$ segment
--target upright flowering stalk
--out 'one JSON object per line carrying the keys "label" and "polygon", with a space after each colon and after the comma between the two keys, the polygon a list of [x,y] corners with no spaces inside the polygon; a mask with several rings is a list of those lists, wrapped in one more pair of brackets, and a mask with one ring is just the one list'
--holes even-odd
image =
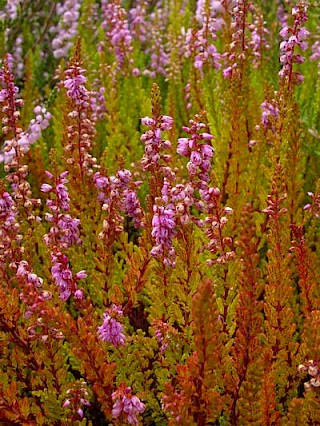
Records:
{"label": "upright flowering stalk", "polygon": [[161,131],[169,131],[172,127],[173,120],[171,117],[167,116],[160,115],[153,118],[145,117],[141,119],[141,123],[150,129],[142,135],[141,139],[145,144],[145,152],[143,157],[141,161],[141,164],[144,170],[154,171],[155,169],[159,169],[163,163],[169,162],[171,158],[168,154],[163,154],[162,150],[170,149],[171,145],[170,141],[162,139]]}
{"label": "upright flowering stalk", "polygon": [[216,46],[212,43],[217,39],[216,32],[220,23],[215,19],[211,17],[208,13],[203,12],[202,20],[202,27],[199,29],[189,29],[186,36],[186,51],[185,56],[193,58],[195,68],[202,70],[204,65],[208,64],[217,69],[221,68],[220,59],[220,55],[217,51]]}
{"label": "upright flowering stalk", "polygon": [[209,180],[209,173],[211,166],[211,162],[214,152],[210,142],[214,138],[211,134],[203,131],[207,126],[201,122],[200,116],[196,115],[194,119],[189,120],[190,127],[184,126],[183,130],[190,135],[188,138],[179,138],[178,141],[177,153],[182,156],[188,158],[187,168],[189,176],[189,180],[185,185],[179,184],[174,187],[171,192],[173,201],[176,207],[176,216],[179,217],[182,224],[186,224],[191,220],[201,227],[203,226],[203,222],[199,219],[190,215],[190,209],[193,204],[199,211],[203,211],[204,207],[204,203],[195,196],[195,191],[200,189],[207,188]]}
{"label": "upright flowering stalk", "polygon": [[63,250],[70,247],[75,244],[81,244],[81,240],[79,236],[79,228],[80,220],[72,218],[67,212],[69,211],[69,196],[67,188],[65,184],[69,181],[66,178],[68,172],[64,172],[55,178],[50,172],[46,172],[46,176],[53,182],[53,185],[44,183],[41,187],[42,192],[49,194],[51,198],[47,201],[47,205],[51,213],[46,213],[45,218],[51,225],[49,233],[44,236],[44,240],[46,244],[51,250],[51,264],[52,262],[51,272],[54,279],[59,288],[60,294],[60,298],[66,302],[72,294],[76,299],[81,299],[83,295],[81,290],[78,289],[77,282],[87,276],[85,271],[81,270],[74,277],[71,271],[67,255],[63,253]]}
{"label": "upright flowering stalk", "polygon": [[207,126],[200,121],[200,117],[196,115],[195,120],[190,120],[190,127],[183,127],[183,130],[189,134],[191,138],[179,138],[177,153],[190,159],[187,165],[189,176],[189,182],[173,186],[174,174],[168,174],[164,178],[161,196],[155,198],[155,202],[153,208],[152,231],[152,236],[155,240],[155,245],[150,254],[162,260],[164,266],[169,266],[174,267],[176,254],[172,243],[173,239],[176,235],[176,227],[178,219],[183,226],[191,220],[200,226],[203,226],[203,222],[190,214],[190,209],[193,204],[202,212],[206,204],[195,196],[195,191],[207,189],[208,185],[213,149],[209,144],[200,142],[210,141],[213,137],[210,133],[202,132]]}
{"label": "upright flowering stalk", "polygon": [[91,106],[92,114],[91,118],[94,123],[104,120],[107,111],[106,104],[105,89],[102,85],[102,84],[99,80],[95,80],[93,83],[95,90],[92,90],[90,95],[90,102]]}
{"label": "upright flowering stalk", "polygon": [[53,55],[57,58],[67,57],[70,49],[72,47],[74,38],[77,34],[77,27],[78,21],[80,14],[80,9],[82,0],[63,0],[57,4],[56,10],[60,18],[57,26],[51,27],[50,31],[55,35],[52,41]]}
{"label": "upright flowering stalk", "polygon": [[45,217],[48,222],[52,224],[50,231],[44,238],[47,245],[56,245],[63,249],[70,247],[74,244],[81,244],[81,241],[79,237],[79,230],[78,228],[80,223],[79,219],[72,219],[70,215],[67,213],[70,209],[69,204],[70,199],[66,185],[68,181],[66,177],[69,172],[63,172],[55,180],[53,175],[49,172],[46,172],[46,175],[49,179],[54,181],[54,185],[44,184],[41,187],[41,191],[51,195],[51,199],[47,200],[47,205],[51,211],[51,213],[46,213]]}
{"label": "upright flowering stalk", "polygon": [[145,411],[145,406],[140,400],[137,396],[133,395],[131,388],[122,383],[116,391],[112,395],[112,399],[114,402],[112,412],[112,416],[116,419],[121,418],[126,424],[133,425],[139,425],[138,417],[137,416]]}
{"label": "upright flowering stalk", "polygon": [[112,241],[115,234],[120,234],[123,230],[123,218],[122,214],[126,214],[133,219],[133,225],[137,228],[143,226],[143,211],[135,189],[142,183],[140,182],[133,182],[132,174],[129,170],[123,169],[117,172],[116,176],[107,177],[102,175],[100,172],[96,172],[93,178],[96,186],[99,190],[98,201],[102,202],[102,208],[107,214],[107,216],[103,223],[103,230],[99,235],[100,238],[110,242]]}
{"label": "upright flowering stalk", "polygon": [[67,95],[70,100],[70,111],[68,114],[68,126],[67,141],[65,148],[69,156],[67,163],[77,168],[82,181],[85,175],[89,175],[93,173],[92,168],[96,163],[96,159],[90,154],[91,148],[91,142],[95,132],[93,124],[91,120],[91,105],[90,92],[86,89],[85,84],[87,80],[84,75],[85,71],[81,66],[81,43],[79,38],[75,51],[75,53],[68,68],[65,72],[65,78],[63,82]]}
{"label": "upright flowering stalk", "polygon": [[162,131],[167,131],[172,128],[173,120],[170,116],[161,115],[161,101],[159,88],[155,83],[152,88],[152,118],[146,117],[142,119],[142,123],[150,128],[140,138],[145,144],[145,152],[141,162],[143,170],[152,172],[152,176],[150,181],[152,206],[153,211],[152,224],[152,230],[151,234],[155,241],[155,245],[151,251],[151,255],[160,259],[165,266],[175,266],[175,253],[172,244],[172,240],[175,235],[175,209],[172,203],[170,192],[171,182],[175,177],[174,172],[166,164],[171,160],[171,156],[162,152],[163,150],[171,147],[170,141],[162,139]]}
{"label": "upright flowering stalk", "polygon": [[242,68],[249,49],[249,42],[246,34],[247,24],[247,18],[248,12],[253,10],[252,3],[247,0],[234,0],[233,5],[232,14],[233,20],[231,25],[232,29],[232,40],[229,47],[229,51],[225,52],[223,56],[226,58],[226,66],[223,71],[223,76],[226,78],[240,78],[243,72]]}
{"label": "upright flowering stalk", "polygon": [[293,26],[284,26],[280,33],[281,37],[285,40],[280,43],[280,52],[281,50],[280,60],[282,67],[279,75],[287,85],[289,91],[292,85],[301,83],[303,81],[303,77],[301,73],[293,69],[295,63],[304,63],[304,57],[297,53],[295,51],[298,46],[303,51],[307,49],[307,44],[306,39],[309,35],[309,33],[303,25],[307,20],[307,5],[301,0],[292,10],[292,14],[294,21]]}
{"label": "upright flowering stalk", "polygon": [[101,340],[105,342],[111,343],[115,346],[124,346],[125,342],[125,336],[123,332],[123,327],[121,323],[116,320],[124,314],[122,310],[119,306],[113,305],[110,309],[106,309],[105,313],[103,315],[103,324],[98,327],[98,335]]}
{"label": "upright flowering stalk", "polygon": [[169,191],[170,185],[166,178],[164,178],[164,184],[162,190],[162,197],[158,197],[155,199],[155,203],[153,207],[152,230],[152,236],[155,241],[155,245],[149,254],[162,260],[164,266],[169,266],[173,267],[176,265],[175,258],[176,257],[175,250],[172,244],[172,241],[176,234],[175,206],[172,202]]}
{"label": "upright flowering stalk", "polygon": [[209,180],[209,173],[211,165],[211,161],[214,152],[212,146],[207,143],[202,142],[212,141],[213,137],[211,134],[201,131],[206,128],[206,125],[200,121],[200,116],[196,115],[194,120],[189,121],[191,127],[184,126],[183,130],[191,136],[188,138],[179,138],[178,143],[177,152],[182,156],[189,158],[190,160],[187,165],[190,181],[200,183],[201,181],[208,182]]}
{"label": "upright flowering stalk", "polygon": [[[220,1],[197,1],[196,17],[200,27],[196,25],[189,29],[184,38],[184,56],[190,59],[193,64],[194,69],[190,71],[188,81],[184,89],[185,93],[186,108],[191,109],[193,103],[196,102],[199,109],[203,109],[203,87],[201,80],[204,76],[205,69],[212,68],[221,69],[221,56],[218,52],[215,43],[217,37],[217,33],[221,28],[224,23],[224,18],[216,18],[217,13],[224,15],[225,9]],[[184,28],[182,33],[185,34]]]}
{"label": "upright flowering stalk", "polygon": [[17,219],[17,208],[11,196],[1,185],[0,196],[0,271],[2,278],[5,274],[6,264],[14,262],[15,260],[20,261],[23,250],[20,246],[20,242],[23,237],[19,232],[20,230],[20,225]]}
{"label": "upright flowering stalk", "polygon": [[169,11],[164,1],[159,1],[157,9],[156,7],[156,12],[152,13],[150,17],[151,19],[149,30],[151,34],[151,40],[149,52],[151,60],[150,65],[150,72],[146,71],[144,72],[152,77],[159,75],[167,76],[167,67],[169,63],[168,45],[167,36],[166,38],[167,23],[169,16]]}
{"label": "upright flowering stalk", "polygon": [[146,0],[139,0],[135,2],[135,7],[129,9],[129,25],[132,36],[137,40],[144,42],[148,39],[148,24],[146,21],[146,17],[147,9],[148,5]]}
{"label": "upright flowering stalk", "polygon": [[[49,292],[43,293],[42,298],[38,295],[36,290],[42,287],[43,279],[37,276],[32,270],[30,266],[27,261],[20,261],[16,273],[17,277],[24,278],[26,282],[28,287],[28,291],[20,294],[20,298],[26,303],[30,304],[29,309],[26,311],[25,316],[27,318],[31,316],[38,306],[38,303],[44,300],[49,300]],[[29,303],[32,299],[32,304]]]}
{"label": "upright flowering stalk", "polygon": [[162,354],[165,352],[172,341],[172,337],[177,334],[177,330],[171,325],[170,324],[159,319],[155,319],[152,324],[152,325],[155,330],[155,337],[158,343],[160,352]]}
{"label": "upright flowering stalk", "polygon": [[200,190],[200,194],[202,199],[205,204],[206,215],[204,222],[204,226],[205,232],[208,237],[209,241],[207,248],[214,257],[214,258],[207,261],[208,265],[220,264],[224,264],[235,257],[234,251],[230,248],[232,245],[232,240],[229,236],[224,236],[224,228],[228,220],[227,216],[231,215],[234,211],[229,207],[223,207],[221,204],[221,193],[218,187],[208,187]]}
{"label": "upright flowering stalk", "polygon": [[17,211],[13,200],[8,192],[1,190],[0,193],[0,276],[3,281],[3,286],[6,279],[11,281],[11,277],[6,276],[6,264],[14,271],[19,284],[20,294],[20,299],[26,304],[25,318],[29,318],[35,313],[42,317],[46,310],[46,301],[52,297],[49,292],[41,290],[43,279],[35,274],[27,261],[22,260],[24,249],[20,244],[23,236],[19,234],[20,226],[17,220]]}
{"label": "upright flowering stalk", "polygon": [[204,21],[204,17],[206,14],[206,3],[209,3],[209,5],[210,16],[214,17],[216,21],[216,25],[219,29],[224,23],[224,22],[223,18],[217,18],[218,13],[223,13],[225,12],[225,8],[222,1],[220,0],[209,0],[209,2],[205,0],[197,0],[196,11],[196,18],[199,24],[202,25]]}
{"label": "upright flowering stalk", "polygon": [[7,153],[10,153],[8,159],[7,163],[4,168],[6,172],[10,172],[6,177],[7,181],[11,184],[12,191],[17,202],[23,209],[27,217],[28,221],[35,220],[34,208],[40,205],[40,200],[32,199],[31,196],[30,184],[26,180],[28,173],[28,166],[22,163],[24,154],[22,147],[26,136],[19,124],[20,111],[17,109],[23,105],[23,100],[17,97],[19,90],[14,83],[14,78],[8,64],[8,60],[4,60],[3,66],[0,70],[0,104],[3,115],[2,121],[3,125],[2,130],[3,134],[8,138],[5,142],[3,152],[0,156],[0,158],[5,159]]}
{"label": "upright flowering stalk", "polygon": [[12,138],[6,142],[5,152],[7,152],[13,149],[17,160],[15,164],[19,163],[20,150],[17,142],[22,131],[22,129],[18,126],[18,122],[20,115],[18,108],[23,105],[23,99],[16,97],[19,91],[18,87],[14,85],[14,77],[8,64],[8,60],[4,60],[3,66],[0,70],[0,98],[1,110],[3,114],[2,124],[3,123],[2,131],[4,135]]}
{"label": "upright flowering stalk", "polygon": [[16,38],[14,45],[12,49],[14,62],[13,67],[16,77],[20,79],[23,77],[24,69],[23,47],[23,37],[24,36],[20,35]]}
{"label": "upright flowering stalk", "polygon": [[[206,125],[200,121],[200,116],[196,115],[194,120],[189,121],[190,127],[184,126],[183,130],[190,135],[189,138],[179,138],[178,141],[177,153],[190,159],[187,165],[189,176],[189,183],[182,189],[178,184],[172,191],[174,200],[177,202],[176,207],[177,213],[183,213],[181,220],[188,222],[190,217],[189,209],[192,204],[200,211],[206,214],[205,220],[203,221],[193,217],[190,218],[199,226],[204,228],[209,240],[207,247],[210,252],[215,256],[216,260],[210,260],[208,264],[219,263],[224,263],[228,260],[234,257],[234,252],[228,248],[231,243],[231,239],[223,236],[223,229],[227,221],[227,215],[232,214],[232,208],[221,206],[221,193],[218,187],[209,187],[209,173],[211,166],[211,162],[214,152],[211,144],[207,143],[213,139],[212,134],[202,131],[206,129]],[[199,190],[200,199],[195,196],[195,190]],[[183,193],[186,197],[180,197]]]}
{"label": "upright flowering stalk", "polygon": [[39,339],[44,342],[48,340],[49,335],[54,339],[59,339],[63,338],[63,333],[55,327],[52,318],[48,304],[48,301],[53,297],[50,291],[42,289],[43,279],[35,274],[27,261],[23,260],[19,262],[16,274],[19,284],[20,292],[19,297],[25,306],[25,311],[24,315],[25,319],[32,321],[27,330],[28,332],[28,338],[31,340]]}
{"label": "upright flowering stalk", "polygon": [[68,389],[66,393],[67,397],[63,404],[63,408],[66,408],[71,411],[76,413],[74,420],[82,419],[84,415],[83,407],[91,405],[88,399],[89,394],[86,388],[87,383],[83,381],[84,382],[77,383],[70,389]]}
{"label": "upright flowering stalk", "polygon": [[261,122],[264,130],[267,131],[269,128],[274,134],[276,131],[276,124],[279,118],[279,109],[277,105],[277,101],[274,99],[269,102],[270,101],[265,101],[260,105],[261,111],[262,109]]}
{"label": "upright flowering stalk", "polygon": [[132,68],[133,60],[131,54],[133,50],[132,41],[132,37],[129,28],[127,17],[127,13],[124,8],[122,8],[119,1],[102,0],[102,8],[104,16],[104,19],[102,23],[102,28],[105,30],[107,46],[110,52],[114,53],[118,70],[124,72],[128,71]]}
{"label": "upright flowering stalk", "polygon": [[171,142],[162,138],[162,132],[171,130],[173,122],[173,119],[169,116],[161,115],[161,101],[160,90],[157,84],[153,84],[151,93],[152,107],[152,117],[144,117],[141,121],[143,125],[150,127],[140,138],[145,144],[145,151],[140,163],[144,171],[151,172],[150,188],[152,203],[154,204],[156,197],[159,198],[164,176],[170,179],[172,179],[174,175],[170,167],[167,166],[171,159],[170,153],[169,155],[162,152],[171,148]]}
{"label": "upright flowering stalk", "polygon": [[253,58],[253,62],[254,68],[259,68],[261,64],[264,50],[268,50],[270,47],[268,43],[266,38],[269,33],[268,29],[265,26],[266,22],[264,20],[262,13],[256,8],[256,12],[254,21],[249,27],[251,35],[251,40],[249,43],[252,52]]}

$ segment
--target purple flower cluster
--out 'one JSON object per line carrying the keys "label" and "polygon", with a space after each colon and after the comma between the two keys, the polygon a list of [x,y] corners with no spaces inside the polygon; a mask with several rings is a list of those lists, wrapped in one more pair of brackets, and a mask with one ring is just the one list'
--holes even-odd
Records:
{"label": "purple flower cluster", "polygon": [[126,423],[132,425],[138,425],[139,423],[137,416],[139,413],[143,413],[145,409],[145,406],[136,395],[132,395],[131,388],[125,386],[123,383],[112,395],[112,399],[114,403],[112,411],[112,416],[116,419],[123,415],[126,417]]}
{"label": "purple flower cluster", "polygon": [[74,277],[70,268],[68,257],[64,254],[57,250],[51,254],[51,261],[52,265],[51,270],[51,274],[59,288],[60,294],[60,300],[66,301],[73,295],[75,299],[83,299],[83,291],[77,288],[77,282],[82,279],[86,279],[87,275],[84,270],[79,271]]}
{"label": "purple flower cluster", "polygon": [[280,24],[281,28],[283,28],[288,25],[289,15],[284,5],[285,4],[283,4],[279,2],[276,13],[277,13],[277,17]]}
{"label": "purple flower cluster", "polygon": [[77,27],[78,19],[80,15],[80,9],[82,0],[65,0],[57,4],[56,9],[57,13],[60,17],[60,19],[57,26],[51,27],[50,31],[55,35],[52,41],[53,55],[57,58],[67,57],[70,49],[73,44],[72,39],[76,36],[77,32]]}
{"label": "purple flower cluster", "polygon": [[68,409],[76,412],[81,419],[83,418],[84,414],[83,410],[83,406],[89,406],[91,405],[87,398],[89,395],[86,389],[87,382],[82,381],[79,386],[75,386],[67,390],[66,395],[67,393],[67,398],[63,404],[63,408],[68,408]]}
{"label": "purple flower cluster", "polygon": [[52,296],[50,292],[46,290],[40,290],[43,283],[43,279],[35,274],[32,270],[28,262],[24,260],[21,260],[18,265],[17,269],[16,274],[20,281],[20,286],[22,290],[19,296],[20,298],[25,304],[27,308],[26,309],[24,316],[27,319],[36,313],[40,318],[45,314],[46,306],[46,301],[50,300]]}
{"label": "purple flower cluster", "polygon": [[[213,140],[213,135],[202,131],[206,128],[206,125],[200,121],[200,117],[196,115],[194,120],[189,121],[191,127],[183,127],[183,130],[189,134],[191,138],[178,138],[177,153],[190,159],[187,165],[189,176],[189,183],[172,185],[175,179],[175,174],[169,167],[163,168],[164,173],[163,186],[161,192],[161,197],[156,197],[153,208],[152,229],[152,236],[155,240],[155,244],[150,253],[152,256],[156,257],[162,261],[164,266],[169,266],[174,267],[176,263],[175,259],[176,255],[175,250],[172,244],[173,239],[176,235],[176,227],[178,219],[182,225],[186,225],[191,220],[202,228],[203,223],[199,218],[193,217],[190,213],[190,209],[193,204],[199,211],[205,211],[206,207],[205,202],[195,196],[195,189],[204,190],[208,188],[209,172],[214,151],[211,145],[202,142]],[[161,155],[159,145],[157,145],[156,157],[157,161]]]}
{"label": "purple flower cluster", "polygon": [[226,60],[227,66],[223,71],[224,78],[241,77],[241,63],[245,60],[247,52],[249,48],[249,44],[245,32],[247,26],[246,22],[247,16],[248,11],[253,9],[252,3],[245,0],[233,0],[232,18],[233,18],[231,26],[232,26],[232,41],[229,47],[229,51],[224,53],[223,56]]}
{"label": "purple flower cluster", "polygon": [[41,287],[43,283],[43,279],[39,277],[33,272],[32,271],[27,261],[21,261],[19,263],[16,274],[19,277],[24,277],[29,284],[33,284],[31,285],[36,288],[40,288]]}
{"label": "purple flower cluster", "polygon": [[149,127],[150,129],[142,135],[140,139],[145,143],[145,152],[143,157],[141,161],[141,164],[144,170],[152,170],[160,166],[160,161],[162,160],[167,163],[171,158],[170,156],[165,154],[161,154],[161,149],[167,149],[171,147],[170,141],[162,139],[161,131],[169,131],[172,127],[173,121],[172,117],[163,115],[156,119],[154,118],[145,117],[141,119],[142,124]]}
{"label": "purple flower cluster", "polygon": [[65,72],[65,79],[63,82],[64,87],[67,89],[67,96],[73,100],[76,105],[81,105],[86,108],[89,107],[89,92],[84,85],[88,79],[83,75],[85,73],[85,69],[81,68],[77,63],[70,65],[68,69]]}
{"label": "purple flower cluster", "polygon": [[0,68],[0,100],[2,116],[2,122],[4,125],[2,129],[3,134],[11,139],[5,141],[3,151],[0,155],[0,157],[4,162],[7,153],[11,152],[9,162],[4,167],[4,171],[9,172],[6,177],[7,181],[11,184],[12,192],[17,202],[17,207],[24,210],[28,220],[31,221],[35,219],[34,213],[34,209],[40,205],[40,200],[32,199],[30,185],[26,178],[28,174],[28,166],[22,163],[23,152],[19,144],[19,140],[23,135],[23,129],[18,125],[20,114],[17,108],[23,105],[22,99],[16,97],[19,90],[14,83],[14,78],[8,64],[8,60],[4,60],[2,68]]}
{"label": "purple flower cluster", "polygon": [[[36,117],[30,121],[29,127],[26,132],[21,132],[18,139],[16,143],[19,148],[20,153],[25,153],[29,151],[30,145],[37,141],[41,137],[42,131],[46,129],[49,125],[49,122],[52,117],[45,107],[37,106],[34,110]],[[0,162],[7,164],[11,163],[17,153],[13,145],[12,141],[6,141],[0,154]]]}
{"label": "purple flower cluster", "polygon": [[186,36],[186,50],[185,57],[194,57],[194,67],[202,70],[204,64],[208,63],[218,70],[221,66],[220,60],[222,56],[217,52],[217,48],[213,43],[216,39],[217,23],[215,19],[208,17],[205,14],[203,17],[203,24],[201,28],[197,30],[189,29]]}
{"label": "purple flower cluster", "polygon": [[12,49],[13,53],[13,64],[12,68],[17,78],[21,79],[23,76],[24,67],[23,48],[23,37],[24,36],[20,35],[16,38],[14,45]]}
{"label": "purple flower cluster", "polygon": [[179,218],[179,220],[182,225],[185,225],[189,223],[191,219],[197,221],[199,220],[191,217],[190,209],[193,204],[201,210],[201,207],[195,197],[194,194],[196,188],[190,181],[185,184],[177,184],[173,187],[171,189],[170,193],[171,199],[175,206],[175,212],[176,222]]}
{"label": "purple flower cluster", "polygon": [[[224,14],[225,13],[225,9],[223,5],[221,0],[210,0],[209,2],[210,12],[210,16],[216,18],[215,20],[215,25],[217,29],[220,29],[225,22],[224,22],[223,18],[217,18],[216,17],[218,13]],[[203,26],[204,17],[206,16],[205,9],[205,0],[197,0],[196,13],[196,18],[199,24]]]}
{"label": "purple flower cluster", "polygon": [[261,123],[266,131],[269,127],[274,133],[275,131],[275,124],[277,121],[279,117],[279,110],[277,106],[275,105],[275,101],[267,102],[269,101],[265,101],[259,106],[262,110]]}
{"label": "purple flower cluster", "polygon": [[132,37],[129,28],[127,17],[127,12],[117,2],[106,0],[102,0],[102,8],[104,16],[104,19],[102,23],[102,27],[105,31],[107,43],[110,51],[114,53],[119,71],[120,70],[125,70],[125,67],[131,67],[132,65],[131,53],[133,49],[132,44]]}
{"label": "purple flower cluster", "polygon": [[207,182],[209,181],[209,171],[211,166],[211,162],[214,152],[212,146],[206,143],[198,143],[202,141],[209,141],[213,139],[212,135],[206,132],[200,133],[207,126],[199,121],[199,116],[195,116],[195,120],[189,120],[190,127],[184,126],[183,130],[191,136],[188,138],[179,138],[178,141],[177,153],[182,156],[190,158],[187,167],[191,182],[197,177],[202,181]]}
{"label": "purple flower cluster", "polygon": [[5,136],[11,133],[13,138],[10,142],[9,140],[3,151],[9,151],[12,147],[16,150],[16,154],[19,155],[19,149],[17,145],[17,140],[22,132],[22,129],[18,127],[18,120],[20,116],[20,112],[16,109],[23,105],[23,100],[17,96],[19,89],[14,83],[14,77],[11,71],[11,67],[9,65],[9,54],[7,58],[3,63],[2,67],[0,69],[0,104],[4,104],[0,107],[3,114],[2,123],[3,124],[2,131]]}
{"label": "purple flower cluster", "polygon": [[[320,40],[316,40],[313,44],[311,48],[312,52],[312,55],[310,56],[310,60],[315,61],[319,61],[320,59]],[[318,62],[318,66],[320,67],[320,62]]]}
{"label": "purple flower cluster", "polygon": [[146,0],[137,0],[134,7],[129,9],[129,24],[132,36],[136,39],[142,41],[140,42],[144,42],[147,40],[148,30],[148,24],[145,19],[148,5]]}
{"label": "purple flower cluster", "polygon": [[158,0],[156,10],[150,14],[148,24],[146,28],[147,33],[150,37],[150,40],[146,49],[146,53],[150,56],[150,64],[148,68],[143,71],[143,74],[153,78],[159,75],[167,76],[167,68],[169,64],[168,43],[166,35],[166,30],[169,18],[169,11],[168,4],[162,0]]}
{"label": "purple flower cluster", "polygon": [[301,73],[293,70],[293,63],[304,63],[304,58],[301,54],[294,53],[296,48],[299,47],[304,52],[307,48],[307,44],[306,39],[310,34],[302,24],[307,21],[307,5],[301,0],[292,10],[292,15],[294,19],[294,26],[284,26],[280,32],[280,36],[285,40],[280,43],[280,61],[282,65],[282,68],[278,75],[287,82],[290,89],[291,84],[298,84],[303,81],[303,77]]}
{"label": "purple flower cluster", "polygon": [[73,219],[70,215],[65,213],[69,208],[70,197],[66,185],[68,181],[66,178],[68,172],[64,172],[55,178],[50,172],[46,171],[46,175],[50,180],[54,181],[54,185],[44,184],[40,187],[43,193],[51,194],[51,198],[46,203],[52,213],[46,213],[45,217],[48,222],[52,224],[48,234],[44,235],[44,241],[51,249],[51,261],[52,265],[51,270],[52,275],[58,286],[60,291],[60,298],[65,301],[72,295],[77,299],[81,299],[83,296],[82,291],[77,289],[77,281],[86,278],[86,271],[79,271],[74,277],[70,268],[68,257],[60,250],[68,248],[75,244],[81,244],[81,240],[79,236],[79,219]]}
{"label": "purple flower cluster", "polygon": [[265,26],[266,22],[264,21],[262,13],[257,13],[253,23],[249,27],[251,34],[251,40],[249,44],[252,50],[253,58],[253,62],[254,68],[258,68],[261,62],[262,55],[263,49],[268,50],[270,47],[267,42],[266,37],[269,33],[269,32]]}
{"label": "purple flower cluster", "polygon": [[99,172],[96,172],[94,176],[94,180],[96,187],[101,190],[97,198],[103,205],[102,207],[104,211],[108,211],[109,216],[112,212],[116,214],[116,220],[120,229],[122,226],[123,218],[118,214],[121,212],[125,213],[133,219],[133,225],[137,228],[143,226],[143,211],[135,189],[142,183],[140,181],[134,182],[130,171],[126,169],[122,169],[117,172],[116,176],[112,176],[108,178],[104,176]]}
{"label": "purple flower cluster", "polygon": [[10,226],[15,222],[16,216],[16,212],[14,206],[14,204],[12,198],[9,193],[5,191],[0,196],[0,220],[2,225],[0,229],[0,233],[3,228],[3,226]]}
{"label": "purple flower cluster", "polygon": [[123,315],[123,311],[120,307],[116,305],[112,305],[111,309],[107,309],[103,315],[103,324],[98,327],[98,335],[101,340],[105,342],[111,343],[115,346],[124,346],[125,342],[125,336],[123,333],[123,327],[117,320],[117,318]]}
{"label": "purple flower cluster", "polygon": [[171,341],[171,335],[175,333],[175,331],[173,327],[168,323],[160,320],[154,320],[152,325],[155,327],[155,336],[157,341],[160,346],[160,353],[164,353],[168,347]]}
{"label": "purple flower cluster", "polygon": [[151,56],[150,71],[149,73],[147,69],[144,73],[145,75],[149,75],[150,77],[155,78],[157,74],[164,75],[162,76],[167,76],[167,67],[169,63],[169,56],[166,50],[166,44],[164,41],[163,32],[157,31],[152,32],[153,40],[150,51]]}
{"label": "purple flower cluster", "polygon": [[94,83],[94,86],[98,86],[96,90],[91,91],[90,96],[90,104],[92,112],[91,118],[93,122],[96,122],[100,120],[102,121],[105,117],[107,110],[106,106],[105,89],[97,79]]}
{"label": "purple flower cluster", "polygon": [[7,0],[6,4],[3,10],[0,11],[0,18],[1,20],[5,19],[9,19],[14,20],[17,16],[19,7],[22,2],[22,0]]}
{"label": "purple flower cluster", "polygon": [[174,267],[176,263],[175,260],[176,254],[173,246],[172,245],[172,239],[176,236],[175,207],[167,197],[159,198],[161,197],[155,199],[155,204],[153,207],[152,232],[152,236],[155,240],[155,244],[150,253],[153,257],[157,257],[162,259],[165,266],[169,266]]}
{"label": "purple flower cluster", "polygon": [[67,187],[68,180],[66,177],[68,173],[67,171],[62,173],[56,179],[51,173],[46,170],[46,175],[49,179],[54,181],[54,185],[44,184],[41,187],[41,191],[51,195],[51,198],[46,203],[52,213],[46,213],[45,217],[48,222],[52,224],[49,233],[44,236],[45,243],[50,246],[55,245],[61,248],[66,248],[70,247],[74,244],[81,244],[81,240],[79,236],[79,230],[80,220],[71,218],[72,217],[64,212],[69,211],[69,205],[70,199]]}
{"label": "purple flower cluster", "polygon": [[6,262],[9,261],[14,264],[15,257],[14,253],[16,253],[19,259],[23,248],[14,248],[13,246],[15,242],[20,242],[23,237],[19,234],[20,226],[17,220],[17,209],[15,204],[11,196],[8,192],[4,191],[3,193],[1,190],[0,195],[0,270],[5,269]]}
{"label": "purple flower cluster", "polygon": [[[92,119],[92,106],[95,102],[98,98],[86,89],[85,84],[87,80],[84,75],[85,71],[80,65],[79,59],[80,49],[79,44],[69,67],[65,72],[65,79],[62,83],[67,90],[67,95],[71,100],[71,110],[68,114],[69,123],[68,128],[68,142],[65,146],[65,150],[69,155],[67,161],[70,165],[75,163],[79,168],[82,179],[85,174],[92,175],[93,169],[96,165],[97,160],[90,154],[91,148],[91,141],[95,134],[95,130]],[[94,112],[97,116],[98,109]]]}
{"label": "purple flower cluster", "polygon": [[47,290],[41,291],[35,289],[31,287],[31,283],[27,283],[30,285],[25,289],[25,291],[20,293],[19,298],[24,302],[27,307],[24,316],[27,319],[31,318],[32,315],[36,314],[40,315],[39,318],[43,317],[46,307],[46,302],[52,298],[52,294]]}
{"label": "purple flower cluster", "polygon": [[235,257],[235,252],[229,248],[232,244],[232,238],[223,236],[223,229],[228,221],[227,216],[233,214],[233,209],[229,207],[220,206],[221,193],[219,188],[215,187],[210,187],[204,183],[203,187],[199,192],[204,204],[204,209],[207,215],[204,220],[204,226],[205,232],[208,237],[209,241],[206,248],[214,255],[215,259],[209,259],[206,263],[210,266],[214,264],[223,264],[231,260]]}

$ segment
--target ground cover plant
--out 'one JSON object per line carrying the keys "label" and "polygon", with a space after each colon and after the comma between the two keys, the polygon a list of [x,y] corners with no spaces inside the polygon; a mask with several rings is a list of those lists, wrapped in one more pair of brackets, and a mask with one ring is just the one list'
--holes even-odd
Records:
{"label": "ground cover plant", "polygon": [[320,424],[320,76],[320,2],[282,0],[138,0],[126,1],[62,0],[1,0],[0,7],[0,122],[0,424],[7,425],[314,425]]}

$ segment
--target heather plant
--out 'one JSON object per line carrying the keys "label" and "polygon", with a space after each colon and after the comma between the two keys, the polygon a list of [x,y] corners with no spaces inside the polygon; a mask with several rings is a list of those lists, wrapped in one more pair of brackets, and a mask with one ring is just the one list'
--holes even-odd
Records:
{"label": "heather plant", "polygon": [[315,425],[320,423],[320,242],[320,166],[319,1],[238,0],[26,1],[2,0],[0,10],[0,423],[11,425]]}

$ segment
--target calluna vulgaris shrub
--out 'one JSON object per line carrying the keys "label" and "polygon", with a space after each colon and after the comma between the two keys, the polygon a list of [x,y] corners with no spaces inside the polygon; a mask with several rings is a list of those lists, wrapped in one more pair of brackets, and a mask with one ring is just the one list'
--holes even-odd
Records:
{"label": "calluna vulgaris shrub", "polygon": [[299,1],[293,0],[100,0],[1,0],[0,11],[0,425],[218,425],[222,426],[259,425],[320,425],[320,0]]}

